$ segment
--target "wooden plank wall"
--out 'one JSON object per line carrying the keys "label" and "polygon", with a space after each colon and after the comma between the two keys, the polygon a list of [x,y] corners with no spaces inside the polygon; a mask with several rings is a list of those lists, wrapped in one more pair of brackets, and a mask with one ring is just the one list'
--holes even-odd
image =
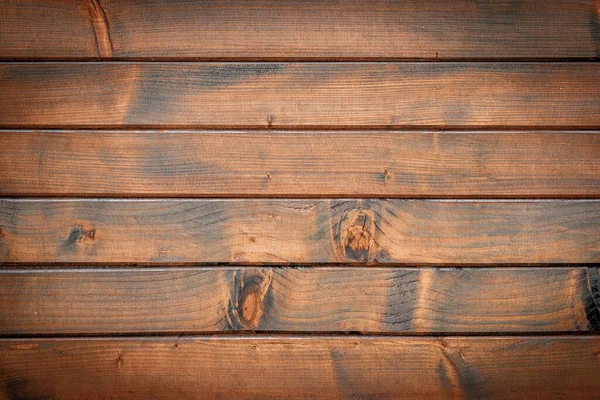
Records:
{"label": "wooden plank wall", "polygon": [[0,0],[0,399],[179,399],[183,398],[480,399],[597,399],[600,391],[600,157],[600,0],[404,0],[241,0],[237,1],[99,0]]}

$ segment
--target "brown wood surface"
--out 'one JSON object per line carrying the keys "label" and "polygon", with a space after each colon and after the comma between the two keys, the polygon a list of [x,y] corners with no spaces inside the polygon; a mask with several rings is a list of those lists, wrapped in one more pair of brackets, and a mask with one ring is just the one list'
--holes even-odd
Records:
{"label": "brown wood surface", "polygon": [[264,0],[0,0],[0,400],[141,399],[592,399],[600,398],[600,65],[600,6],[600,0]]}
{"label": "brown wood surface", "polygon": [[95,0],[87,1],[65,0],[0,0],[0,59],[72,58],[97,58],[99,55],[90,7]]}
{"label": "brown wood surface", "polygon": [[0,341],[0,391],[6,399],[101,399],[117,398],[140,399],[225,398],[248,399],[252,398],[419,399],[559,399],[597,399],[600,383],[597,378],[600,370],[600,338],[575,336],[563,337],[452,337],[445,338],[335,337],[278,337],[207,337],[112,339],[41,339]]}
{"label": "brown wood surface", "polygon": [[108,269],[88,270],[0,270],[0,335],[75,334],[205,333],[243,330],[297,332],[429,333],[460,332],[467,333],[600,331],[600,290],[597,268],[496,268],[492,269],[400,268],[237,268]]}
{"label": "brown wood surface", "polygon": [[600,128],[600,63],[265,63],[92,63],[0,63],[0,127],[121,127],[276,128],[415,127],[569,127]]}
{"label": "brown wood surface", "polygon": [[104,0],[1,0],[0,5],[0,59],[110,58],[185,59],[209,58],[214,59],[270,59],[309,58],[313,59],[356,58],[429,58],[592,58],[600,56],[600,8],[596,0],[482,0],[475,2],[467,0],[430,1],[425,4],[419,1],[365,0],[326,1],[319,0],[235,1],[220,0],[192,1],[144,0],[140,1]]}
{"label": "brown wood surface", "polygon": [[272,196],[299,197],[520,197],[600,197],[600,132],[442,132],[382,131],[344,132],[230,131],[3,131],[0,135],[0,194],[11,196],[178,196],[191,197]]}
{"label": "brown wood surface", "polygon": [[0,199],[0,262],[43,263],[68,262],[129,263],[197,262],[204,263],[238,262],[253,263],[358,263],[458,264],[545,263],[590,263],[600,261],[600,201],[455,201],[433,200],[273,200],[265,199],[243,200],[159,200],[94,199],[88,200],[10,199]]}

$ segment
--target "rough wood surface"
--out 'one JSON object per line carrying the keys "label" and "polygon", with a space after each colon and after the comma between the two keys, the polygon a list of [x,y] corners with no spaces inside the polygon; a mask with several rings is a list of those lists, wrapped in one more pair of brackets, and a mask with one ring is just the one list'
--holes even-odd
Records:
{"label": "rough wood surface", "polygon": [[82,199],[76,200],[0,199],[0,262],[45,263],[68,262],[129,263],[197,262],[204,263],[240,262],[253,263],[366,263],[450,264],[551,263],[591,263],[600,261],[600,200],[538,201],[497,201],[383,200],[372,199],[356,200],[170,200]]}
{"label": "rough wood surface", "polygon": [[82,58],[99,58],[99,51],[92,21],[98,19],[93,17],[93,5],[95,0],[78,1],[74,0],[0,0],[0,59],[32,59],[55,58],[59,59]]}
{"label": "rough wood surface", "polygon": [[0,127],[64,127],[107,127],[288,128],[431,127],[564,127],[599,128],[600,121],[600,63],[260,63],[8,63],[0,64]]}
{"label": "rough wood surface", "polygon": [[0,59],[106,58],[190,59],[205,58],[218,59],[229,58],[236,59],[309,58],[314,59],[355,58],[423,58],[427,59],[462,58],[592,58],[600,56],[600,8],[596,0],[480,0],[476,2],[465,0],[431,1],[424,5],[420,1],[364,0],[324,1],[320,0],[232,1],[223,0],[193,1],[144,0],[140,1],[104,0],[2,0],[0,20]]}
{"label": "rough wood surface", "polygon": [[350,399],[599,399],[600,389],[600,62],[600,14],[600,0],[277,0],[81,0],[0,0],[0,400],[249,398]]}
{"label": "rough wood surface", "polygon": [[305,197],[536,197],[600,197],[600,132],[439,132],[383,131],[345,132],[231,131],[5,131],[0,134],[0,194],[11,196],[142,196],[207,197],[264,196]]}
{"label": "rough wood surface", "polygon": [[600,388],[598,373],[600,369],[600,337],[571,337],[454,337],[444,338],[336,337],[248,337],[112,339],[56,339],[0,340],[0,391],[6,399],[100,399],[118,398],[137,399],[225,398],[248,399],[256,398],[417,399],[547,399],[551,398],[596,399]]}
{"label": "rough wood surface", "polygon": [[600,291],[597,268],[497,268],[493,269],[399,268],[247,268],[102,269],[98,270],[0,270],[0,335],[66,334],[203,333],[246,330],[292,332],[432,333],[564,332],[600,330]]}

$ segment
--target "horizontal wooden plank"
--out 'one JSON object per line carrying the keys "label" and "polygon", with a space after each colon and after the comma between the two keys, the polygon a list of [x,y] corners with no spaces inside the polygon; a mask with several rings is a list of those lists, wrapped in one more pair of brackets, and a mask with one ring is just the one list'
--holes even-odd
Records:
{"label": "horizontal wooden plank", "polygon": [[523,0],[518,2],[490,0],[472,2],[467,0],[433,1],[424,6],[417,0],[402,1],[378,0],[348,0],[340,2],[289,0],[267,1],[190,1],[146,0],[140,1],[98,0],[79,2],[64,0],[1,0],[0,5],[3,11],[0,27],[0,56],[5,59],[25,58],[121,58],[213,58],[318,58],[322,59],[343,58],[507,58],[599,57],[600,13],[597,0]]}
{"label": "horizontal wooden plank", "polygon": [[49,58],[98,58],[99,56],[95,33],[88,7],[92,5],[92,1],[82,2],[63,0],[0,0],[0,7],[2,11],[0,17],[0,59],[6,59],[21,58],[26,59]]}
{"label": "horizontal wooden plank", "polygon": [[250,200],[158,200],[96,199],[87,200],[9,199],[0,199],[0,262],[43,263],[71,262],[132,263],[196,262],[205,263],[340,263],[476,264],[513,263],[588,263],[600,261],[600,201],[460,201],[426,200]]}
{"label": "horizontal wooden plank", "polygon": [[600,63],[316,63],[0,63],[0,127],[39,127],[133,127],[260,128],[429,127],[570,127],[599,128],[600,121]]}
{"label": "horizontal wooden plank", "polygon": [[28,398],[93,399],[126,398],[130,399],[233,398],[240,399],[263,398],[331,398],[424,399],[439,398],[500,399],[547,398],[595,399],[600,389],[600,382],[597,378],[600,367],[600,337],[450,337],[446,338],[334,337],[240,337],[209,337],[109,339],[60,339],[0,340],[0,390],[7,399]]}
{"label": "horizontal wooden plank", "polygon": [[557,332],[600,331],[600,288],[597,268],[512,268],[479,269],[379,268],[180,268],[162,269],[38,270],[0,270],[0,335],[77,334],[197,333],[253,330],[290,332],[438,333]]}
{"label": "horizontal wooden plank", "polygon": [[118,197],[139,196],[210,197],[263,196],[308,197],[518,197],[555,198],[600,197],[600,132],[448,132],[376,131],[356,132],[232,131],[5,131],[0,133],[0,194],[12,196],[109,196]]}

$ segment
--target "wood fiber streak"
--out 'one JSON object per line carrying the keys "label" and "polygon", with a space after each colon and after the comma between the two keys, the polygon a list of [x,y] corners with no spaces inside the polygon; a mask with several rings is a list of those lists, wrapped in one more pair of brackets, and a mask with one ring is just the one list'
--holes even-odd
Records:
{"label": "wood fiber streak", "polygon": [[544,197],[600,197],[600,132],[418,132],[404,131],[330,132],[244,131],[220,132],[208,131],[4,131],[0,136],[0,194],[8,196],[129,196],[206,197],[251,196],[320,197]]}
{"label": "wood fiber streak", "polygon": [[58,59],[83,58],[100,58],[94,22],[98,20],[93,5],[95,0],[76,1],[72,0],[0,0],[0,59],[35,59],[54,58]]}
{"label": "wood fiber streak", "polygon": [[131,200],[107,199],[83,200],[0,199],[0,262],[35,263],[87,262],[108,263],[156,263],[179,262],[218,263],[347,263],[469,264],[592,263],[600,261],[600,201],[439,201],[375,200]]}
{"label": "wood fiber streak", "polygon": [[550,398],[595,399],[600,387],[597,375],[600,368],[600,337],[497,337],[399,338],[351,337],[279,337],[203,338],[71,339],[0,340],[0,390],[7,399],[92,399],[122,398],[135,399],[228,398],[245,399],[260,398],[399,399],[463,399],[546,399]]}
{"label": "wood fiber streak", "polygon": [[600,310],[594,300],[600,296],[600,288],[587,284],[598,276],[597,268],[524,269],[497,269],[336,268],[247,268],[136,269],[0,271],[0,335],[67,334],[109,334],[246,331],[317,332],[418,333],[462,332],[466,333],[598,331]]}
{"label": "wood fiber streak", "polygon": [[348,0],[341,2],[309,0],[229,1],[225,0],[193,1],[144,0],[140,1],[104,0],[2,0],[0,20],[0,59],[51,59],[68,58],[95,59],[111,56],[121,59],[133,58],[238,59],[308,58],[313,59],[358,58],[426,58],[592,58],[600,56],[599,17],[595,0],[481,0],[474,2],[466,0],[430,1],[425,5],[417,0],[402,1],[382,0]]}
{"label": "wood fiber streak", "polygon": [[599,128],[600,119],[600,63],[316,63],[0,63],[0,127],[60,128],[105,127],[293,128],[426,127],[566,127]]}

